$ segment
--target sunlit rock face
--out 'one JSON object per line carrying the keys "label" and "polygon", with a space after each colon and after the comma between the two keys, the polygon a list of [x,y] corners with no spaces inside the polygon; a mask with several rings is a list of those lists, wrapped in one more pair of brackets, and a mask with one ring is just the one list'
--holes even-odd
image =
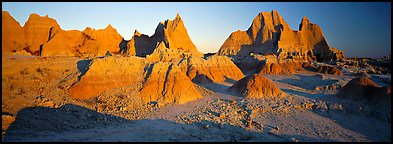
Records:
{"label": "sunlit rock face", "polygon": [[323,35],[321,28],[317,25],[310,22],[307,17],[303,17],[298,31],[292,30],[276,10],[269,12],[261,12],[256,16],[247,31],[239,31],[233,32],[221,47],[218,53],[220,55],[245,56],[249,55],[250,53],[257,54],[275,54],[280,59],[293,59],[305,61],[325,61],[340,60],[344,58],[344,55],[342,51],[329,47],[326,40]]}
{"label": "sunlit rock face", "polygon": [[261,75],[257,74],[253,74],[243,78],[236,83],[231,87],[230,86],[230,91],[234,91],[240,93],[241,96],[247,98],[263,98],[268,97],[285,96],[286,94],[279,89],[275,84]]}
{"label": "sunlit rock face", "polygon": [[11,52],[23,51],[23,47],[24,49],[27,45],[25,38],[24,30],[23,29],[19,23],[6,11],[2,11],[2,54],[5,55],[13,53]]}
{"label": "sunlit rock face", "polygon": [[104,29],[100,29],[96,30],[88,27],[83,31],[72,30],[66,31],[61,30],[57,34],[53,36],[53,38],[43,45],[41,55],[44,56],[104,56],[108,51],[112,53],[119,53],[120,50],[119,45],[123,39],[121,35],[116,32],[118,31],[109,25]]}
{"label": "sunlit rock face", "polygon": [[[133,38],[128,42],[126,51],[129,51],[128,55],[135,55],[144,57],[151,54],[155,52],[155,49],[160,48],[160,43],[163,43],[165,47],[171,51],[173,56],[180,57],[182,55],[201,57],[203,57],[203,53],[199,52],[196,47],[191,40],[189,36],[182,20],[179,14],[172,20],[167,20],[164,22],[160,22],[157,27],[154,34],[150,37],[146,35],[141,34],[137,31],[135,31]],[[176,56],[174,54],[174,52],[177,52]],[[156,52],[163,52],[160,50]]]}

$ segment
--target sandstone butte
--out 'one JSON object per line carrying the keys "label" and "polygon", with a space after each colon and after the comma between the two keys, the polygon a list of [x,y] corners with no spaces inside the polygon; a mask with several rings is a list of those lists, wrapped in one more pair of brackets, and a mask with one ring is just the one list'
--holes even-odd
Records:
{"label": "sandstone butte", "polygon": [[43,44],[48,41],[52,38],[50,32],[55,33],[61,28],[54,19],[50,18],[46,15],[47,16],[42,17],[36,14],[31,14],[23,27],[21,27],[17,21],[6,11],[2,11],[2,50],[3,54],[9,54],[22,51],[25,51],[33,55],[40,55],[41,49]]}
{"label": "sandstone butte", "polygon": [[93,60],[84,75],[80,77],[80,80],[73,85],[69,90],[72,97],[76,99],[83,100],[90,99],[98,96],[105,91],[123,87],[141,85],[141,87],[136,94],[143,102],[147,103],[153,101],[159,102],[159,104],[177,103],[182,104],[202,97],[202,96],[191,81],[179,67],[174,64],[169,62],[147,63],[145,59],[143,58],[133,56],[127,57],[115,57],[112,56]]}
{"label": "sandstone butte", "polygon": [[240,56],[245,56],[251,53],[258,54],[275,54],[280,59],[284,59],[291,58],[303,61],[325,61],[340,60],[344,58],[342,51],[329,47],[320,27],[318,25],[310,23],[307,17],[304,17],[300,23],[298,31],[292,30],[276,10],[269,12],[261,12],[256,16],[247,31],[240,31],[240,30],[233,32],[223,44],[218,52],[219,55]]}
{"label": "sandstone butte", "polygon": [[281,63],[275,62],[268,62],[264,64],[257,74],[294,74],[298,72],[299,71],[303,70],[301,62],[292,61],[289,61]]}
{"label": "sandstone butte", "polygon": [[[76,30],[63,31],[63,30],[58,33],[54,35],[52,39],[43,45],[42,56],[103,56],[108,51],[112,53],[119,53],[120,50],[119,45],[123,39],[121,35],[116,32],[118,31],[109,25],[104,29],[100,29],[96,30],[88,27],[81,32]],[[67,43],[63,42],[67,39]]]}
{"label": "sandstone butte", "polygon": [[339,92],[337,95],[337,97],[349,99],[355,101],[360,101],[364,100],[368,102],[373,104],[382,103],[390,105],[391,95],[391,86],[383,87],[380,86],[375,83],[371,80],[365,77],[357,77],[348,82]]}
{"label": "sandstone butte", "polygon": [[112,53],[119,53],[120,50],[119,45],[123,39],[111,25],[109,25],[104,29],[95,30],[89,27],[84,30],[85,31],[71,30],[66,31],[61,29],[56,20],[48,17],[49,16],[40,16],[37,14],[31,14],[23,27],[21,27],[17,21],[6,11],[2,11],[2,53],[8,55],[14,53],[29,53],[38,56],[103,56],[108,51]]}
{"label": "sandstone butte", "polygon": [[[134,32],[134,36],[132,38],[128,43],[125,53],[130,55],[143,56],[143,57],[154,53],[154,51],[159,45],[162,41],[164,43],[165,47],[171,51],[173,56],[176,54],[176,57],[181,57],[181,55],[190,55],[198,57],[203,57],[203,53],[199,52],[196,47],[191,40],[189,36],[182,20],[178,13],[174,19],[175,20],[167,20],[164,22],[160,22],[157,27],[154,34],[150,37],[146,35],[141,34],[137,31]],[[156,54],[158,57],[163,54]],[[159,52],[161,51],[156,51]]]}
{"label": "sandstone butte", "polygon": [[185,71],[187,72],[187,76],[191,78],[189,79],[193,79],[196,77],[200,77],[197,75],[203,75],[207,77],[209,79],[214,82],[222,82],[226,81],[237,80],[236,81],[244,77],[244,74],[242,72],[228,57],[224,56],[219,56],[215,55],[210,57],[206,60],[202,58],[196,57],[191,57],[182,61],[181,61],[179,65],[183,65],[183,67],[188,68]]}
{"label": "sandstone butte", "polygon": [[150,65],[147,71],[148,75],[146,80],[143,83],[142,89],[140,91],[141,97],[143,102],[149,102],[154,101],[160,104],[176,103],[181,104],[200,98],[202,98],[202,96],[196,88],[190,79],[186,76],[184,72],[181,71],[180,67],[172,63],[160,62],[151,64]]}
{"label": "sandstone butte", "polygon": [[252,74],[240,80],[232,86],[230,87],[229,91],[239,92],[243,97],[248,98],[263,98],[268,97],[285,96],[286,94],[279,89],[275,84],[261,75],[257,74]]}
{"label": "sandstone butte", "polygon": [[144,69],[147,63],[145,59],[138,57],[107,57],[95,59],[91,61],[85,74],[81,73],[79,81],[69,88],[69,92],[73,98],[83,100],[92,98],[97,96],[106,90],[123,87],[126,86],[139,84],[143,82],[145,73]]}
{"label": "sandstone butte", "polygon": [[13,53],[11,52],[24,51],[23,49],[27,47],[27,43],[25,41],[25,36],[24,31],[20,24],[6,11],[2,11],[2,55],[7,55]]}
{"label": "sandstone butte", "polygon": [[27,50],[29,51],[34,55],[40,55],[40,53],[42,49],[42,45],[53,38],[52,36],[56,34],[61,29],[57,22],[53,19],[48,17],[48,15],[42,17],[37,14],[31,14],[29,18],[25,24],[23,28],[24,30],[26,40],[28,44],[28,46]]}

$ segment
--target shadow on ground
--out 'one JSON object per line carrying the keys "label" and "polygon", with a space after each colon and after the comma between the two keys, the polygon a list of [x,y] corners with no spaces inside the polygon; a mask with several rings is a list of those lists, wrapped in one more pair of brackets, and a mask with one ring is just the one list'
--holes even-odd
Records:
{"label": "shadow on ground", "polygon": [[216,93],[228,95],[232,96],[236,96],[238,97],[239,95],[233,92],[230,92],[229,90],[230,86],[228,86],[221,84],[213,82],[209,83],[194,83],[205,88]]}
{"label": "shadow on ground", "polygon": [[[391,125],[390,120],[388,121],[384,120],[380,120],[379,117],[386,117],[386,115],[382,115],[378,113],[381,109],[374,109],[374,107],[370,107],[364,104],[349,102],[345,100],[341,100],[329,101],[330,97],[327,101],[332,102],[338,102],[343,104],[343,110],[337,110],[323,111],[313,110],[314,113],[326,118],[334,120],[336,123],[342,127],[361,134],[365,136],[368,140],[376,142],[391,142]],[[362,106],[363,109],[371,109],[372,113],[366,112],[364,113],[355,109],[359,106]],[[367,111],[369,110],[364,110]]]}
{"label": "shadow on ground", "polygon": [[147,119],[131,121],[120,117],[99,113],[77,105],[68,104],[58,108],[40,107],[26,108],[18,112],[16,120],[9,128],[3,141],[9,142],[10,141],[117,141],[182,141],[225,141],[229,142],[242,141],[276,141],[280,142],[287,141],[293,137],[301,141],[328,141],[323,139],[318,139],[301,136],[281,135],[280,137],[272,135],[265,131],[259,132],[249,131],[240,127],[227,124],[222,125],[214,122],[208,121],[195,122],[191,124],[184,124],[162,119]]}
{"label": "shadow on ground", "polygon": [[309,93],[298,91],[293,90],[289,89],[280,89],[284,92],[289,94],[293,94],[301,96],[308,98],[309,98],[313,99],[318,100],[324,97],[325,97],[334,96],[332,95],[326,95],[328,94],[319,93],[315,94]]}
{"label": "shadow on ground", "polygon": [[339,82],[337,80],[325,79],[323,79],[320,77],[315,76],[311,75],[311,76],[299,74],[295,74],[295,76],[299,77],[299,79],[294,78],[290,78],[279,80],[277,81],[280,82],[285,83],[299,87],[309,90],[312,90],[316,88],[314,87],[320,86],[324,86],[334,84],[335,82]]}
{"label": "shadow on ground", "polygon": [[81,60],[77,62],[77,67],[80,73],[82,73],[78,76],[78,80],[80,80],[81,77],[87,72],[88,68],[88,67],[90,64],[92,60]]}

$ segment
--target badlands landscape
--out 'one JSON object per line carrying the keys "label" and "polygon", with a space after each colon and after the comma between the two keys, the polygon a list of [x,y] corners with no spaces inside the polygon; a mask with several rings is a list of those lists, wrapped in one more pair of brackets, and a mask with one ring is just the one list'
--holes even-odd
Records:
{"label": "badlands landscape", "polygon": [[37,141],[161,141],[180,142],[184,141],[263,142],[391,142],[391,55],[379,59],[363,58],[346,58],[343,51],[329,46],[321,28],[306,17],[301,18],[298,30],[291,29],[277,10],[257,13],[249,28],[232,32],[222,45],[218,52],[205,54],[199,51],[187,33],[186,23],[178,13],[174,19],[159,22],[152,36],[142,34],[136,30],[131,40],[125,40],[110,23],[105,29],[96,29],[88,27],[84,30],[63,30],[54,18],[32,13],[23,27],[6,11],[2,11],[2,142]]}

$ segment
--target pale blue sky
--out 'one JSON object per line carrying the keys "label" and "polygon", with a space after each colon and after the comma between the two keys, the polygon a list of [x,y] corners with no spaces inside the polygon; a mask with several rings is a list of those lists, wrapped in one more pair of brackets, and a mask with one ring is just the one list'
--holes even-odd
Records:
{"label": "pale blue sky", "polygon": [[46,15],[57,20],[62,29],[69,30],[74,29],[79,30],[83,30],[87,27],[91,27],[97,29],[104,29],[109,23],[128,41],[132,36],[135,29],[142,33],[151,36],[154,32],[159,22],[174,18],[177,12],[181,15],[190,36],[199,51],[206,53],[209,52],[216,52],[231,33],[237,30],[246,30],[250,25],[253,19],[259,12],[277,10],[292,29],[297,30],[303,16],[307,16],[312,23],[316,23],[321,27],[330,46],[344,51],[346,57],[381,57],[391,53],[391,2],[385,2],[372,3],[346,2],[335,3],[317,2],[312,3],[306,2],[243,2],[189,2],[185,3],[175,2],[167,2],[163,3],[153,2],[144,3],[140,2],[122,3],[118,2],[114,3],[71,2],[73,3],[56,2],[48,3],[2,2],[2,10],[8,11],[23,26],[31,13],[36,13],[40,15]]}

